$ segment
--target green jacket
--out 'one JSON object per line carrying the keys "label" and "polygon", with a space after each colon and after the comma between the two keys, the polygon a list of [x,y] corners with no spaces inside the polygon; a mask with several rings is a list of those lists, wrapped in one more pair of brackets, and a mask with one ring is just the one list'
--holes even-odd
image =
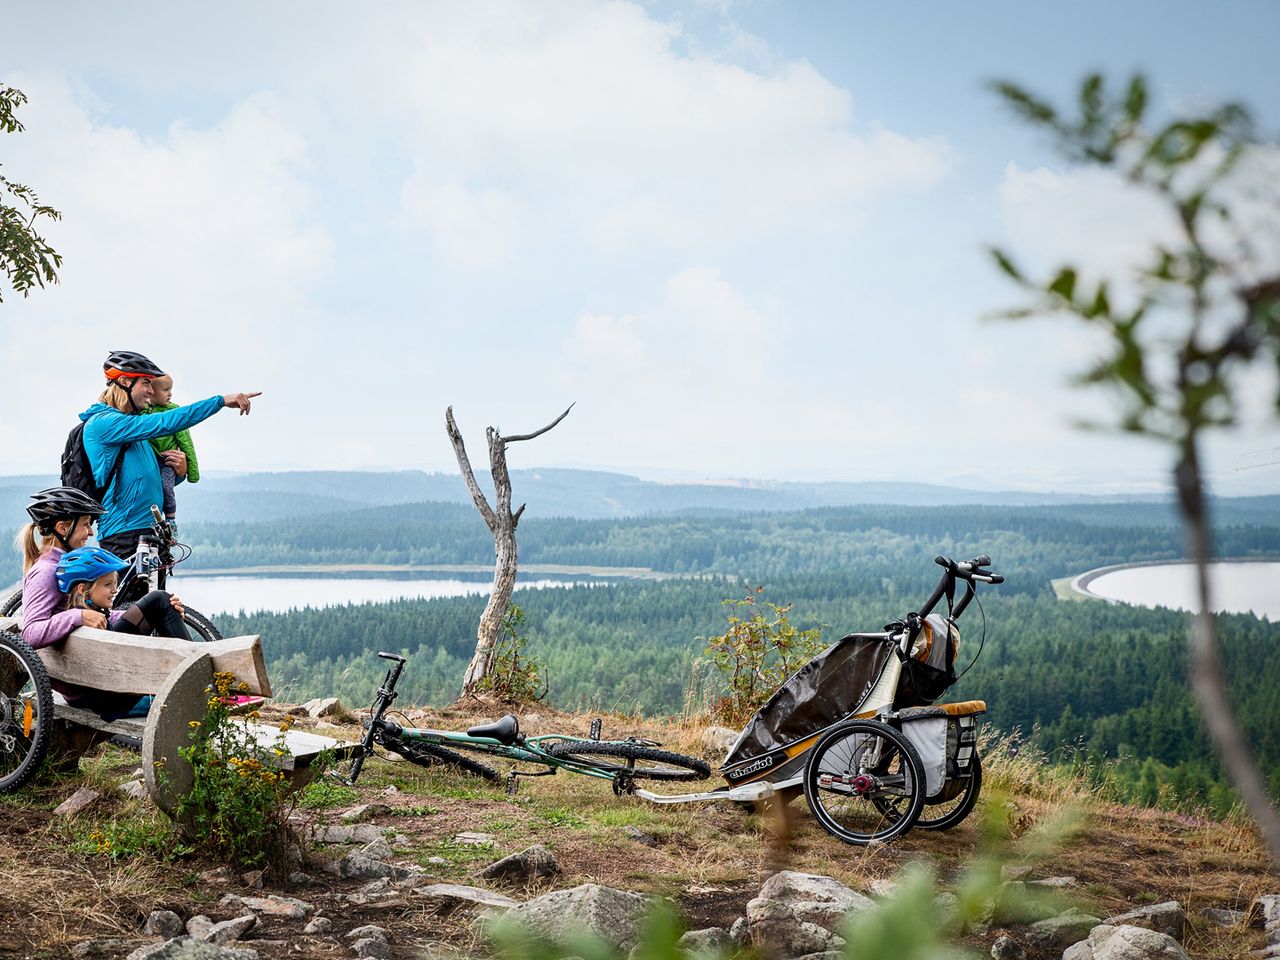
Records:
{"label": "green jacket", "polygon": [[[192,483],[199,482],[199,470],[195,447],[188,429],[183,429],[172,435],[154,438],[149,441],[158,453],[174,449],[179,449],[186,455],[188,464],[187,481]],[[152,405],[147,407],[141,412],[145,415],[159,413],[177,408],[178,404],[171,402],[164,405]]]}

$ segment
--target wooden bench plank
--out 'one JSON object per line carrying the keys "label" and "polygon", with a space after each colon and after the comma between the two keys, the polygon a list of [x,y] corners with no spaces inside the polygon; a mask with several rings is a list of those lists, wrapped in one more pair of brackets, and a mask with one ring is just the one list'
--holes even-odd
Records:
{"label": "wooden bench plank", "polygon": [[61,719],[111,735],[123,735],[141,740],[145,727],[145,718],[125,717],[109,722],[91,710],[60,703],[55,705],[54,716]]}
{"label": "wooden bench plank", "polygon": [[171,674],[187,659],[197,652],[211,656],[214,672],[228,672],[247,685],[249,694],[268,696],[272,694],[258,636],[247,636],[206,643],[195,643],[167,638],[140,636],[81,627],[60,642],[37,651],[52,679],[107,692],[156,694]]}

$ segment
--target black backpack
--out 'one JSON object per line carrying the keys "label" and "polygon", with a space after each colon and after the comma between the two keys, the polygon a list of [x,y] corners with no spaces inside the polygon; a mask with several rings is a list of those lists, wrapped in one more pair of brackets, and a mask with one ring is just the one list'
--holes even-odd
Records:
{"label": "black backpack", "polygon": [[61,459],[61,485],[78,489],[101,504],[116,477],[123,457],[123,449],[118,455],[107,476],[105,485],[99,488],[96,484],[88,456],[84,446],[83,435],[87,421],[82,421],[70,431]]}

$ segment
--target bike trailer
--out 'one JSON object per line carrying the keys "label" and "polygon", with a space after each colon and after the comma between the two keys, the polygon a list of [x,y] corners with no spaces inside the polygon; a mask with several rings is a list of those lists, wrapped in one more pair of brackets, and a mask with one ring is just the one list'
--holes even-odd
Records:
{"label": "bike trailer", "polygon": [[903,634],[851,634],[840,639],[791,675],[754,715],[728,753],[719,771],[732,787],[764,780],[779,786],[797,784],[803,773],[808,752],[828,730],[853,717],[870,717],[899,708],[932,704],[955,680],[954,664],[959,642],[959,630],[939,614],[931,614],[924,619],[910,656],[899,671],[888,670]]}

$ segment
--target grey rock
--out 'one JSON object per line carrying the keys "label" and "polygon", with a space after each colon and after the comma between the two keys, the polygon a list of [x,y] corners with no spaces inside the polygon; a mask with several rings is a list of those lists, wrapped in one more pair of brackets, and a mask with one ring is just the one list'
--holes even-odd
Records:
{"label": "grey rock", "polygon": [[750,941],[750,934],[749,925],[745,917],[739,917],[734,921],[729,930],[730,939],[734,945],[741,947],[747,945]]}
{"label": "grey rock", "polygon": [[1176,900],[1153,905],[1140,907],[1105,919],[1103,923],[1114,926],[1146,926],[1158,932],[1163,933],[1180,942],[1185,936],[1186,918],[1184,910]]}
{"label": "grey rock", "polygon": [[244,910],[259,914],[265,914],[293,919],[302,919],[315,911],[314,905],[294,898],[276,896],[260,897],[242,897],[232,894],[223,895],[218,905],[227,910]]}
{"label": "grey rock", "polygon": [[345,879],[374,880],[383,877],[393,880],[399,880],[418,875],[422,872],[421,868],[414,866],[399,866],[362,856],[358,853],[354,853],[337,861],[325,865],[324,870]]}
{"label": "grey rock", "polygon": [[869,883],[868,890],[873,896],[886,899],[892,896],[898,890],[898,885],[894,880],[886,878],[876,878]]}
{"label": "grey rock", "polygon": [[678,941],[677,946],[686,952],[714,953],[725,954],[730,953],[734,945],[730,932],[722,928],[707,928],[686,932]]}
{"label": "grey rock", "polygon": [[78,814],[98,799],[102,795],[97,791],[88,787],[81,787],[53,811],[54,816],[71,817]]}
{"label": "grey rock", "polygon": [[626,951],[636,944],[641,926],[650,906],[649,898],[640,894],[617,890],[592,883],[588,883],[574,888],[551,892],[510,909],[504,917],[534,934],[558,942],[571,932],[591,934]]}
{"label": "grey rock", "polygon": [[1035,947],[1062,946],[1072,944],[1088,935],[1093,927],[1101,923],[1101,919],[1087,914],[1077,908],[1073,908],[1061,914],[1032,924],[1028,932],[1028,939]]}
{"label": "grey rock", "polygon": [[1000,885],[995,902],[987,919],[994,924],[1020,924],[1048,920],[1058,916],[1062,908],[1051,888],[1031,887],[1023,881],[1006,881]]}
{"label": "grey rock", "polygon": [[379,802],[366,803],[348,810],[342,814],[340,819],[347,824],[359,823],[372,817],[389,814],[391,809],[387,804]]}
{"label": "grey rock", "polygon": [[287,879],[288,884],[292,886],[304,887],[312,885],[314,881],[310,875],[302,871],[295,871],[290,873]]}
{"label": "grey rock", "polygon": [[385,833],[384,829],[374,824],[363,823],[361,824],[341,824],[322,826],[315,832],[315,838],[317,842],[328,844],[346,844],[351,843],[368,844],[378,841],[383,840]]}
{"label": "grey rock", "polygon": [[492,846],[495,842],[495,837],[487,833],[466,831],[458,834],[453,838],[455,843],[462,845],[479,846]]}
{"label": "grey rock", "polygon": [[802,955],[798,960],[845,960],[845,955],[843,951],[837,950],[831,950]]}
{"label": "grey rock", "polygon": [[164,910],[156,910],[149,914],[144,926],[144,932],[150,935],[159,936],[168,939],[184,935],[185,928],[181,919],[174,911]]}
{"label": "grey rock", "polygon": [[770,876],[761,887],[758,898],[774,900],[786,903],[828,903],[865,909],[874,905],[867,896],[854,891],[830,877],[801,873],[796,871],[782,870]]}
{"label": "grey rock", "polygon": [[1006,881],[1011,880],[1025,880],[1028,875],[1033,871],[1033,867],[1029,865],[1011,865],[1006,865],[1001,868],[1001,879]]}
{"label": "grey rock", "polygon": [[1016,941],[1005,934],[996,938],[992,946],[990,954],[993,960],[1025,960],[1027,955],[1025,949]]}
{"label": "grey rock", "polygon": [[330,697],[310,700],[301,706],[312,719],[328,718],[335,720],[342,720],[351,716],[339,699]]}
{"label": "grey rock", "polygon": [[797,917],[792,904],[758,897],[747,904],[747,920],[751,943],[785,957],[797,957],[841,948],[846,941],[825,926]]}
{"label": "grey rock", "polygon": [[1070,876],[1055,877],[1035,880],[1025,881],[1027,887],[1031,887],[1047,889],[1064,889],[1074,887],[1078,885],[1077,878]]}
{"label": "grey rock", "polygon": [[394,890],[390,878],[383,877],[364,884],[358,892],[367,897],[375,897],[393,892]]}
{"label": "grey rock", "polygon": [[1248,955],[1251,960],[1273,960],[1280,957],[1280,944],[1273,944],[1261,950],[1253,951]]}
{"label": "grey rock", "polygon": [[153,941],[146,940],[110,938],[83,941],[70,946],[69,954],[75,960],[113,960],[141,947],[153,945]]}
{"label": "grey rock", "polygon": [[1205,907],[1199,911],[1200,916],[1219,926],[1227,927],[1241,925],[1246,922],[1247,912],[1238,910]]}
{"label": "grey rock", "polygon": [[266,872],[264,868],[245,872],[241,876],[241,881],[248,887],[255,889],[261,889],[263,885],[263,878]]}
{"label": "grey rock", "polygon": [[357,957],[372,960],[392,960],[392,953],[390,945],[384,940],[375,938],[363,938],[352,943],[352,947]]}
{"label": "grey rock", "polygon": [[463,906],[477,906],[505,910],[518,905],[518,901],[502,894],[476,887],[463,885],[442,883],[415,888],[412,892],[414,896],[434,901],[442,906],[454,907]]}
{"label": "grey rock", "polygon": [[718,726],[709,726],[702,731],[700,739],[708,749],[722,756],[726,755],[740,736],[740,731]]}
{"label": "grey rock", "polygon": [[117,792],[128,798],[141,800],[148,798],[148,793],[144,780],[130,780],[116,786]]}
{"label": "grey rock", "polygon": [[214,924],[209,933],[206,941],[221,946],[226,946],[237,941],[257,924],[257,916],[250,913],[233,919]]}
{"label": "grey rock", "polygon": [[1070,947],[1063,955],[1063,960],[1190,960],[1178,943],[1167,935],[1141,927],[1122,925],[1099,924],[1090,931],[1087,939]]}
{"label": "grey rock", "polygon": [[197,915],[190,918],[185,925],[186,933],[195,939],[204,941],[208,939],[208,936],[214,924],[211,918],[204,915]]}
{"label": "grey rock", "polygon": [[630,839],[643,845],[650,847],[656,847],[660,844],[656,838],[632,825],[627,825],[624,829],[624,834]]}
{"label": "grey rock", "polygon": [[394,856],[394,851],[380,832],[376,838],[366,842],[355,855],[374,860],[388,860]]}
{"label": "grey rock", "polygon": [[1248,910],[1248,925],[1259,927],[1266,927],[1273,923],[1280,922],[1280,894],[1258,896],[1251,904]]}
{"label": "grey rock", "polygon": [[960,917],[960,908],[959,901],[955,894],[948,892],[941,892],[934,897],[934,917],[939,924],[945,928],[949,928],[958,922]]}
{"label": "grey rock", "polygon": [[157,944],[140,948],[129,954],[127,960],[258,960],[259,955],[256,950],[224,947],[187,937],[179,937]]}
{"label": "grey rock", "polygon": [[503,858],[485,867],[478,874],[481,878],[511,880],[522,882],[537,878],[551,876],[560,872],[560,867],[553,853],[543,845],[536,844],[519,852]]}
{"label": "grey rock", "polygon": [[388,930],[375,925],[365,925],[349,931],[344,938],[350,940],[375,939],[387,942],[389,938]]}
{"label": "grey rock", "polygon": [[317,916],[310,921],[304,928],[304,934],[312,936],[320,936],[332,933],[333,925],[332,921],[325,917],[321,916]]}

